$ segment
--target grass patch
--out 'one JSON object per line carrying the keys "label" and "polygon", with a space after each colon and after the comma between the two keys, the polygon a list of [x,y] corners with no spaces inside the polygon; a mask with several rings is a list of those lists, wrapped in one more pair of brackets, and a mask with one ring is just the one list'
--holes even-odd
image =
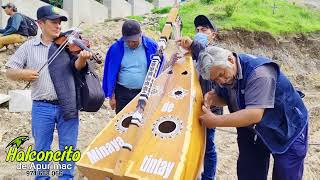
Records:
{"label": "grass patch", "polygon": [[171,8],[172,7],[165,7],[163,8],[156,8],[152,9],[152,13],[155,14],[165,14],[170,12]]}
{"label": "grass patch", "polygon": [[251,31],[264,31],[269,32],[274,35],[288,34],[293,33],[305,33],[319,31],[320,29],[320,12],[303,7],[301,7],[283,0],[228,0],[215,0],[208,4],[202,3],[198,0],[195,0],[190,2],[181,4],[179,13],[182,18],[183,26],[183,34],[192,37],[194,34],[194,26],[193,21],[196,16],[200,14],[206,15],[212,19],[219,29],[226,29],[228,30],[236,28],[242,28]]}
{"label": "grass patch", "polygon": [[140,22],[144,21],[144,17],[142,16],[128,16],[127,18],[139,21]]}
{"label": "grass patch", "polygon": [[159,31],[163,31],[162,30],[167,20],[167,18],[165,17],[163,17],[159,19]]}

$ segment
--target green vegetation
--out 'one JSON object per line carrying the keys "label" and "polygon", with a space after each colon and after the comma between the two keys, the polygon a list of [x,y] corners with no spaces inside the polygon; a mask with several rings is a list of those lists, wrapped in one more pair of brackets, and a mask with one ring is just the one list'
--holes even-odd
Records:
{"label": "green vegetation", "polygon": [[229,29],[240,28],[252,31],[265,31],[276,35],[301,32],[304,33],[318,31],[320,30],[320,12],[309,9],[281,0],[207,0],[194,0],[194,1],[182,4],[179,13],[182,18],[183,24],[183,35],[193,36],[194,32],[194,26],[193,21],[196,16],[200,14],[208,15],[217,25],[219,29]]}
{"label": "green vegetation", "polygon": [[49,0],[49,3],[54,6],[61,8],[63,7],[63,0]]}
{"label": "green vegetation", "polygon": [[165,17],[163,17],[159,19],[159,30],[160,32],[163,28],[167,20],[167,18]]}
{"label": "green vegetation", "polygon": [[152,9],[152,13],[155,14],[165,14],[170,12],[171,8],[172,7],[165,7],[163,8],[156,8]]}
{"label": "green vegetation", "polygon": [[144,18],[143,16],[128,16],[127,18],[139,21],[140,22],[141,22],[145,19]]}
{"label": "green vegetation", "polygon": [[215,0],[200,0],[201,3],[209,4],[213,2]]}

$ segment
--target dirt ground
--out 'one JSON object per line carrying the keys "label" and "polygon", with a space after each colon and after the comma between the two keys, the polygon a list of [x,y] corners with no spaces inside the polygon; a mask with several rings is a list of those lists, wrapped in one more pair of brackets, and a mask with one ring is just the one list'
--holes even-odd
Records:
{"label": "dirt ground", "polygon": [[[280,65],[282,69],[288,76],[295,86],[306,93],[304,100],[308,108],[310,116],[309,123],[309,148],[307,156],[305,160],[304,179],[308,180],[319,179],[320,175],[320,125],[319,121],[320,115],[320,52],[320,33],[311,34],[307,36],[301,35],[294,35],[286,37],[273,37],[267,33],[254,33],[241,30],[233,30],[235,31],[221,32],[219,38],[219,45],[230,49],[237,52],[245,52],[260,55],[264,55],[271,58]],[[17,163],[9,163],[5,162],[5,147],[12,139],[19,135],[27,135],[31,137],[31,120],[30,113],[8,113],[8,104],[4,104],[0,106],[0,153],[0,179],[32,179],[25,175],[25,171],[17,170],[16,167]],[[217,180],[223,180],[236,179],[236,163],[238,152],[236,141],[235,128],[218,128],[216,132],[216,143],[218,154],[218,159]],[[108,102],[107,101],[98,113],[81,113],[78,147],[82,152],[86,147],[114,115],[114,113],[108,106]],[[104,56],[108,47],[114,42],[114,39],[120,37],[120,32],[122,21],[111,21],[92,26],[85,25],[83,33],[85,37],[89,38],[93,45],[92,49],[100,53]],[[4,65],[10,55],[14,52],[14,48],[0,52],[0,93],[7,93],[8,90],[15,89],[20,89],[25,86],[25,82],[16,82],[10,81],[4,76],[5,69]],[[53,149],[57,149],[57,134],[55,131],[54,136]],[[103,65],[99,65],[96,67],[100,77],[102,76]],[[144,23],[144,29],[154,28],[148,23]],[[77,171],[76,179],[84,179]],[[33,140],[31,139],[27,144],[32,144]],[[155,33],[151,36],[156,36],[159,34]]]}

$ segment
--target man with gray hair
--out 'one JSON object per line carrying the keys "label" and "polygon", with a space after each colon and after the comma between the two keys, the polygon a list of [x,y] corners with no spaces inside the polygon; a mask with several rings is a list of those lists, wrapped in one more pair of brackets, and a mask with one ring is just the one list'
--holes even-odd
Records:
{"label": "man with gray hair", "polygon": [[[237,54],[222,48],[210,46],[200,52],[199,56],[200,60],[199,62],[200,72],[203,78],[214,81],[219,85],[212,91],[207,93],[204,98],[204,104],[202,107],[204,114],[199,118],[206,127],[236,127],[238,136],[237,139],[239,151],[239,155],[237,163],[237,175],[239,180],[255,179],[260,180],[267,179],[270,154],[274,157],[273,179],[280,180],[302,180],[304,160],[307,152],[308,112],[301,98],[303,94],[295,89],[287,78],[280,70],[279,66],[275,63],[264,57],[245,54]],[[212,105],[217,106],[228,106],[230,114],[220,115],[213,114],[209,109]],[[181,45],[187,47],[186,40],[185,38]]]}
{"label": "man with gray hair", "polygon": [[[219,48],[212,48],[210,47],[201,52],[199,56],[201,56],[199,58],[203,60],[201,61],[203,62],[199,63],[199,69],[200,73],[204,79],[210,80],[210,71],[212,66],[217,66],[221,67],[232,68],[232,64],[230,62],[229,64],[228,58],[233,56],[231,55],[233,55],[231,51],[225,49]],[[220,86],[222,85],[218,83]]]}

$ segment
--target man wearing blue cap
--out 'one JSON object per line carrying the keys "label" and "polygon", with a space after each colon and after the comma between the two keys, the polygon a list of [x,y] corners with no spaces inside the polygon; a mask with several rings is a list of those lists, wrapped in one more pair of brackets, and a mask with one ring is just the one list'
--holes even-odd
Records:
{"label": "man wearing blue cap", "polygon": [[116,113],[120,112],[136,95],[140,92],[144,82],[147,71],[151,62],[151,56],[156,53],[157,49],[157,43],[150,38],[143,35],[142,34],[139,22],[132,20],[128,20],[124,22],[122,29],[122,38],[115,42],[109,49],[106,56],[104,70],[103,83],[103,87],[106,97],[109,98],[109,102],[112,109],[115,109]]}
{"label": "man wearing blue cap", "polygon": [[[41,36],[29,40],[23,44],[19,48],[6,64],[7,70],[6,74],[9,79],[16,80],[23,80],[31,82],[31,93],[33,101],[32,110],[32,132],[35,142],[35,149],[37,152],[42,151],[49,151],[53,140],[53,133],[55,128],[57,129],[59,138],[59,148],[62,152],[66,146],[72,146],[72,150],[75,150],[77,142],[79,118],[76,95],[75,80],[75,74],[87,68],[87,60],[91,58],[92,54],[86,51],[81,51],[78,56],[71,55],[65,49],[60,53],[54,61],[38,72],[41,67],[48,62],[48,59],[58,47],[53,41],[61,34],[61,21],[67,21],[67,17],[58,14],[58,9],[52,6],[42,6],[37,11],[37,19],[42,32]],[[68,168],[62,169],[62,174],[58,179],[72,179],[74,170],[74,162],[64,162],[59,163]],[[36,179],[50,179],[50,176],[42,176],[48,174],[50,167],[44,166],[50,162],[36,162],[34,163],[44,165],[42,169],[38,169]],[[58,82],[57,77],[61,77]]]}

